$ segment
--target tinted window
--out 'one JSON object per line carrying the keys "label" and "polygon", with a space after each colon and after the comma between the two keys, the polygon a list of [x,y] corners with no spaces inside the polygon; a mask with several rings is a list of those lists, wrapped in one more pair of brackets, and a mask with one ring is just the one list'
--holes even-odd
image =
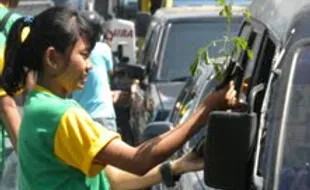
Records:
{"label": "tinted window", "polygon": [[310,71],[310,46],[303,49],[300,53],[297,60],[295,69],[293,72],[291,85],[288,86],[289,100],[285,124],[285,130],[284,137],[282,166],[280,172],[280,190],[299,189],[310,189],[310,117],[310,79],[309,75]]}
{"label": "tinted window", "polygon": [[[209,22],[199,22],[175,23],[171,25],[168,34],[167,40],[163,51],[161,68],[159,72],[159,80],[169,80],[190,75],[189,74],[189,67],[193,62],[196,56],[197,51],[201,48],[204,47],[214,40],[222,39],[225,34],[227,24],[225,20],[220,21]],[[232,23],[232,35],[236,35],[239,28],[239,23]],[[218,56],[219,49],[212,49],[210,57],[214,57]]]}
{"label": "tinted window", "polygon": [[142,63],[140,64],[145,64],[146,66],[148,59],[148,55],[149,57],[152,49],[152,45],[154,42],[156,37],[156,33],[159,27],[157,23],[155,22],[151,22],[146,36],[145,41],[143,48],[142,55]]}

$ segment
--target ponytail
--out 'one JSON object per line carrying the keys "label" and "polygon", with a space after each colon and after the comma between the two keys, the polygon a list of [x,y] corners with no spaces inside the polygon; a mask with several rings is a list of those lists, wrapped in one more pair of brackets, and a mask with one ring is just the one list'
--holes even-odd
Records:
{"label": "ponytail", "polygon": [[2,75],[0,81],[1,86],[2,86],[8,95],[13,95],[24,87],[28,70],[33,68],[27,68],[27,62],[30,60],[27,57],[31,56],[27,50],[28,48],[26,47],[28,43],[27,36],[23,43],[22,35],[23,29],[27,26],[31,26],[34,20],[30,17],[25,17],[20,19],[16,20],[10,29],[9,33],[7,37],[4,58],[4,67]]}
{"label": "ponytail", "polygon": [[[21,18],[15,21],[11,28],[7,37],[5,53],[4,67],[2,75],[0,79],[0,84],[9,95],[13,95],[14,94],[25,86],[26,77],[29,71],[42,72],[44,65],[44,57],[46,50],[50,47],[54,47],[59,52],[64,54],[69,47],[75,44],[82,35],[85,36],[90,44],[90,50],[94,47],[98,36],[91,23],[81,16],[77,10],[66,7],[53,7],[36,15],[35,19],[28,17]],[[21,38],[23,29],[28,26],[30,27],[30,32],[24,41]]]}

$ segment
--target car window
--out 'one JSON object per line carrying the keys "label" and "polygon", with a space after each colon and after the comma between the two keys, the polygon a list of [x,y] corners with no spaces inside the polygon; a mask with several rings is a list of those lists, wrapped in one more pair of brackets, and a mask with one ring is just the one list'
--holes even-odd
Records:
{"label": "car window", "polygon": [[195,82],[193,78],[190,78],[185,85],[178,96],[178,97],[173,108],[170,113],[169,117],[169,121],[173,123],[173,124],[177,124],[179,122],[181,110],[185,104],[184,102],[185,102],[193,96],[194,96],[194,92],[192,91],[193,87],[194,85],[195,87]]}
{"label": "car window", "polygon": [[[251,25],[250,25],[247,23],[245,23],[242,27],[241,31],[240,36],[241,37],[247,40],[249,39],[251,31],[252,31]],[[237,47],[237,53],[234,54],[232,58],[233,61],[235,62],[240,60],[241,58],[242,53],[242,49],[238,46]]]}
{"label": "car window", "polygon": [[[249,47],[253,53],[254,57],[253,58],[249,58],[247,53],[242,54],[247,57],[244,60],[245,62],[241,64],[244,65],[244,72],[242,78],[242,84],[245,84],[250,85],[248,84],[252,81],[252,77],[254,69],[256,62],[256,57],[261,46],[261,40],[262,40],[261,36],[257,35],[257,33],[253,32],[252,31],[251,36],[249,39]],[[240,91],[239,98],[241,100],[244,102],[245,102],[249,92],[249,91],[248,87],[246,92],[244,89]],[[252,37],[252,42],[251,40]]]}
{"label": "car window", "polygon": [[144,58],[142,63],[147,64],[143,61],[145,61],[145,59],[148,55],[149,54],[152,43],[153,40],[154,42],[155,32],[155,28],[159,25],[154,22],[153,21],[150,25],[149,29],[146,36],[144,45],[143,49],[144,55],[143,53]]}
{"label": "car window", "polygon": [[286,115],[284,137],[283,143],[282,164],[280,172],[280,183],[279,190],[302,189],[310,189],[310,123],[310,79],[309,75],[310,71],[310,45],[302,49],[299,54],[297,59],[295,68],[293,72],[291,85],[288,85],[289,101]]}
{"label": "car window", "polygon": [[[196,56],[197,51],[201,48],[207,46],[212,40],[221,39],[225,35],[226,23],[225,19],[221,19],[213,22],[207,21],[203,21],[175,23],[171,24],[168,32],[165,44],[163,48],[163,53],[161,56],[161,64],[160,69],[158,75],[159,80],[171,80],[176,78],[180,78],[189,75],[189,67],[193,62]],[[232,35],[236,35],[239,28],[239,22],[232,22]],[[214,50],[210,52],[210,57],[215,57],[219,56],[219,49],[211,49]]]}
{"label": "car window", "polygon": [[154,49],[155,49],[156,43],[157,38],[159,33],[160,27],[160,25],[156,24],[158,25],[154,25],[150,30],[146,38],[143,52],[142,59],[142,64],[146,65],[147,67],[147,69],[151,69],[152,66],[150,65],[152,64],[151,61]]}

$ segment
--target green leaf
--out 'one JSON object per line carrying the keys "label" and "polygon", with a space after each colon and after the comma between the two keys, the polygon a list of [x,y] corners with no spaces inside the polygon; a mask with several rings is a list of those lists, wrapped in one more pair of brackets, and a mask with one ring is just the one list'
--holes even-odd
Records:
{"label": "green leaf", "polygon": [[224,9],[223,9],[219,12],[219,16],[224,16]]}
{"label": "green leaf", "polygon": [[246,50],[246,49],[248,45],[247,41],[243,38],[241,37],[233,37],[232,40],[235,46],[237,46],[237,48],[241,48],[242,50]]}
{"label": "green leaf", "polygon": [[247,49],[246,52],[247,52],[247,56],[251,59],[255,58],[254,57],[254,54],[252,50],[251,49]]}
{"label": "green leaf", "polygon": [[[217,46],[219,53],[219,57],[225,57],[225,62],[228,62],[229,59],[236,57],[237,54],[242,51],[246,51],[247,55],[250,59],[254,59],[254,54],[252,50],[248,48],[248,44],[247,40],[241,37],[235,37],[231,38],[230,33],[231,29],[232,9],[233,0],[229,0],[229,2],[226,0],[216,0],[217,4],[223,8],[219,11],[219,16],[225,16],[227,21],[227,28],[226,35],[220,39],[216,39],[205,46],[207,47],[202,48],[197,51],[197,55],[193,63],[190,67],[191,74],[194,76],[197,75],[197,71],[200,62],[202,58],[205,62],[205,63],[213,66],[216,72],[216,76],[217,80],[223,80],[223,75],[224,69],[222,64],[220,64],[218,59],[211,57],[209,57],[209,49]],[[249,9],[245,9],[244,14],[247,20],[250,20],[252,16]],[[230,48],[233,43],[233,48],[231,53]]]}
{"label": "green leaf", "polygon": [[219,67],[220,64],[215,63],[213,64],[216,74],[216,80],[220,82],[221,81],[222,81],[224,77],[223,76],[223,72],[220,66]]}
{"label": "green leaf", "polygon": [[246,20],[250,21],[252,17],[252,15],[249,9],[247,7],[244,12]]}
{"label": "green leaf", "polygon": [[201,56],[205,50],[205,48],[200,48],[197,52],[197,56]]}
{"label": "green leaf", "polygon": [[198,55],[195,59],[195,60],[191,66],[190,67],[190,72],[192,76],[195,76],[198,66],[199,60]]}
{"label": "green leaf", "polygon": [[224,12],[228,22],[232,21],[231,20],[232,13],[232,9],[231,5],[226,5],[228,4],[224,5]]}
{"label": "green leaf", "polygon": [[223,6],[227,3],[226,2],[225,0],[216,0],[219,5]]}

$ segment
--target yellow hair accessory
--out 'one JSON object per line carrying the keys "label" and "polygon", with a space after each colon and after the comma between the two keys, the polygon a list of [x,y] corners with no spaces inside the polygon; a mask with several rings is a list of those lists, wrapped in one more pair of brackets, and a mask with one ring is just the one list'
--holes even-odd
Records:
{"label": "yellow hair accessory", "polygon": [[21,37],[21,42],[24,42],[28,36],[31,30],[29,26],[26,26],[28,27],[24,27],[22,30]]}

